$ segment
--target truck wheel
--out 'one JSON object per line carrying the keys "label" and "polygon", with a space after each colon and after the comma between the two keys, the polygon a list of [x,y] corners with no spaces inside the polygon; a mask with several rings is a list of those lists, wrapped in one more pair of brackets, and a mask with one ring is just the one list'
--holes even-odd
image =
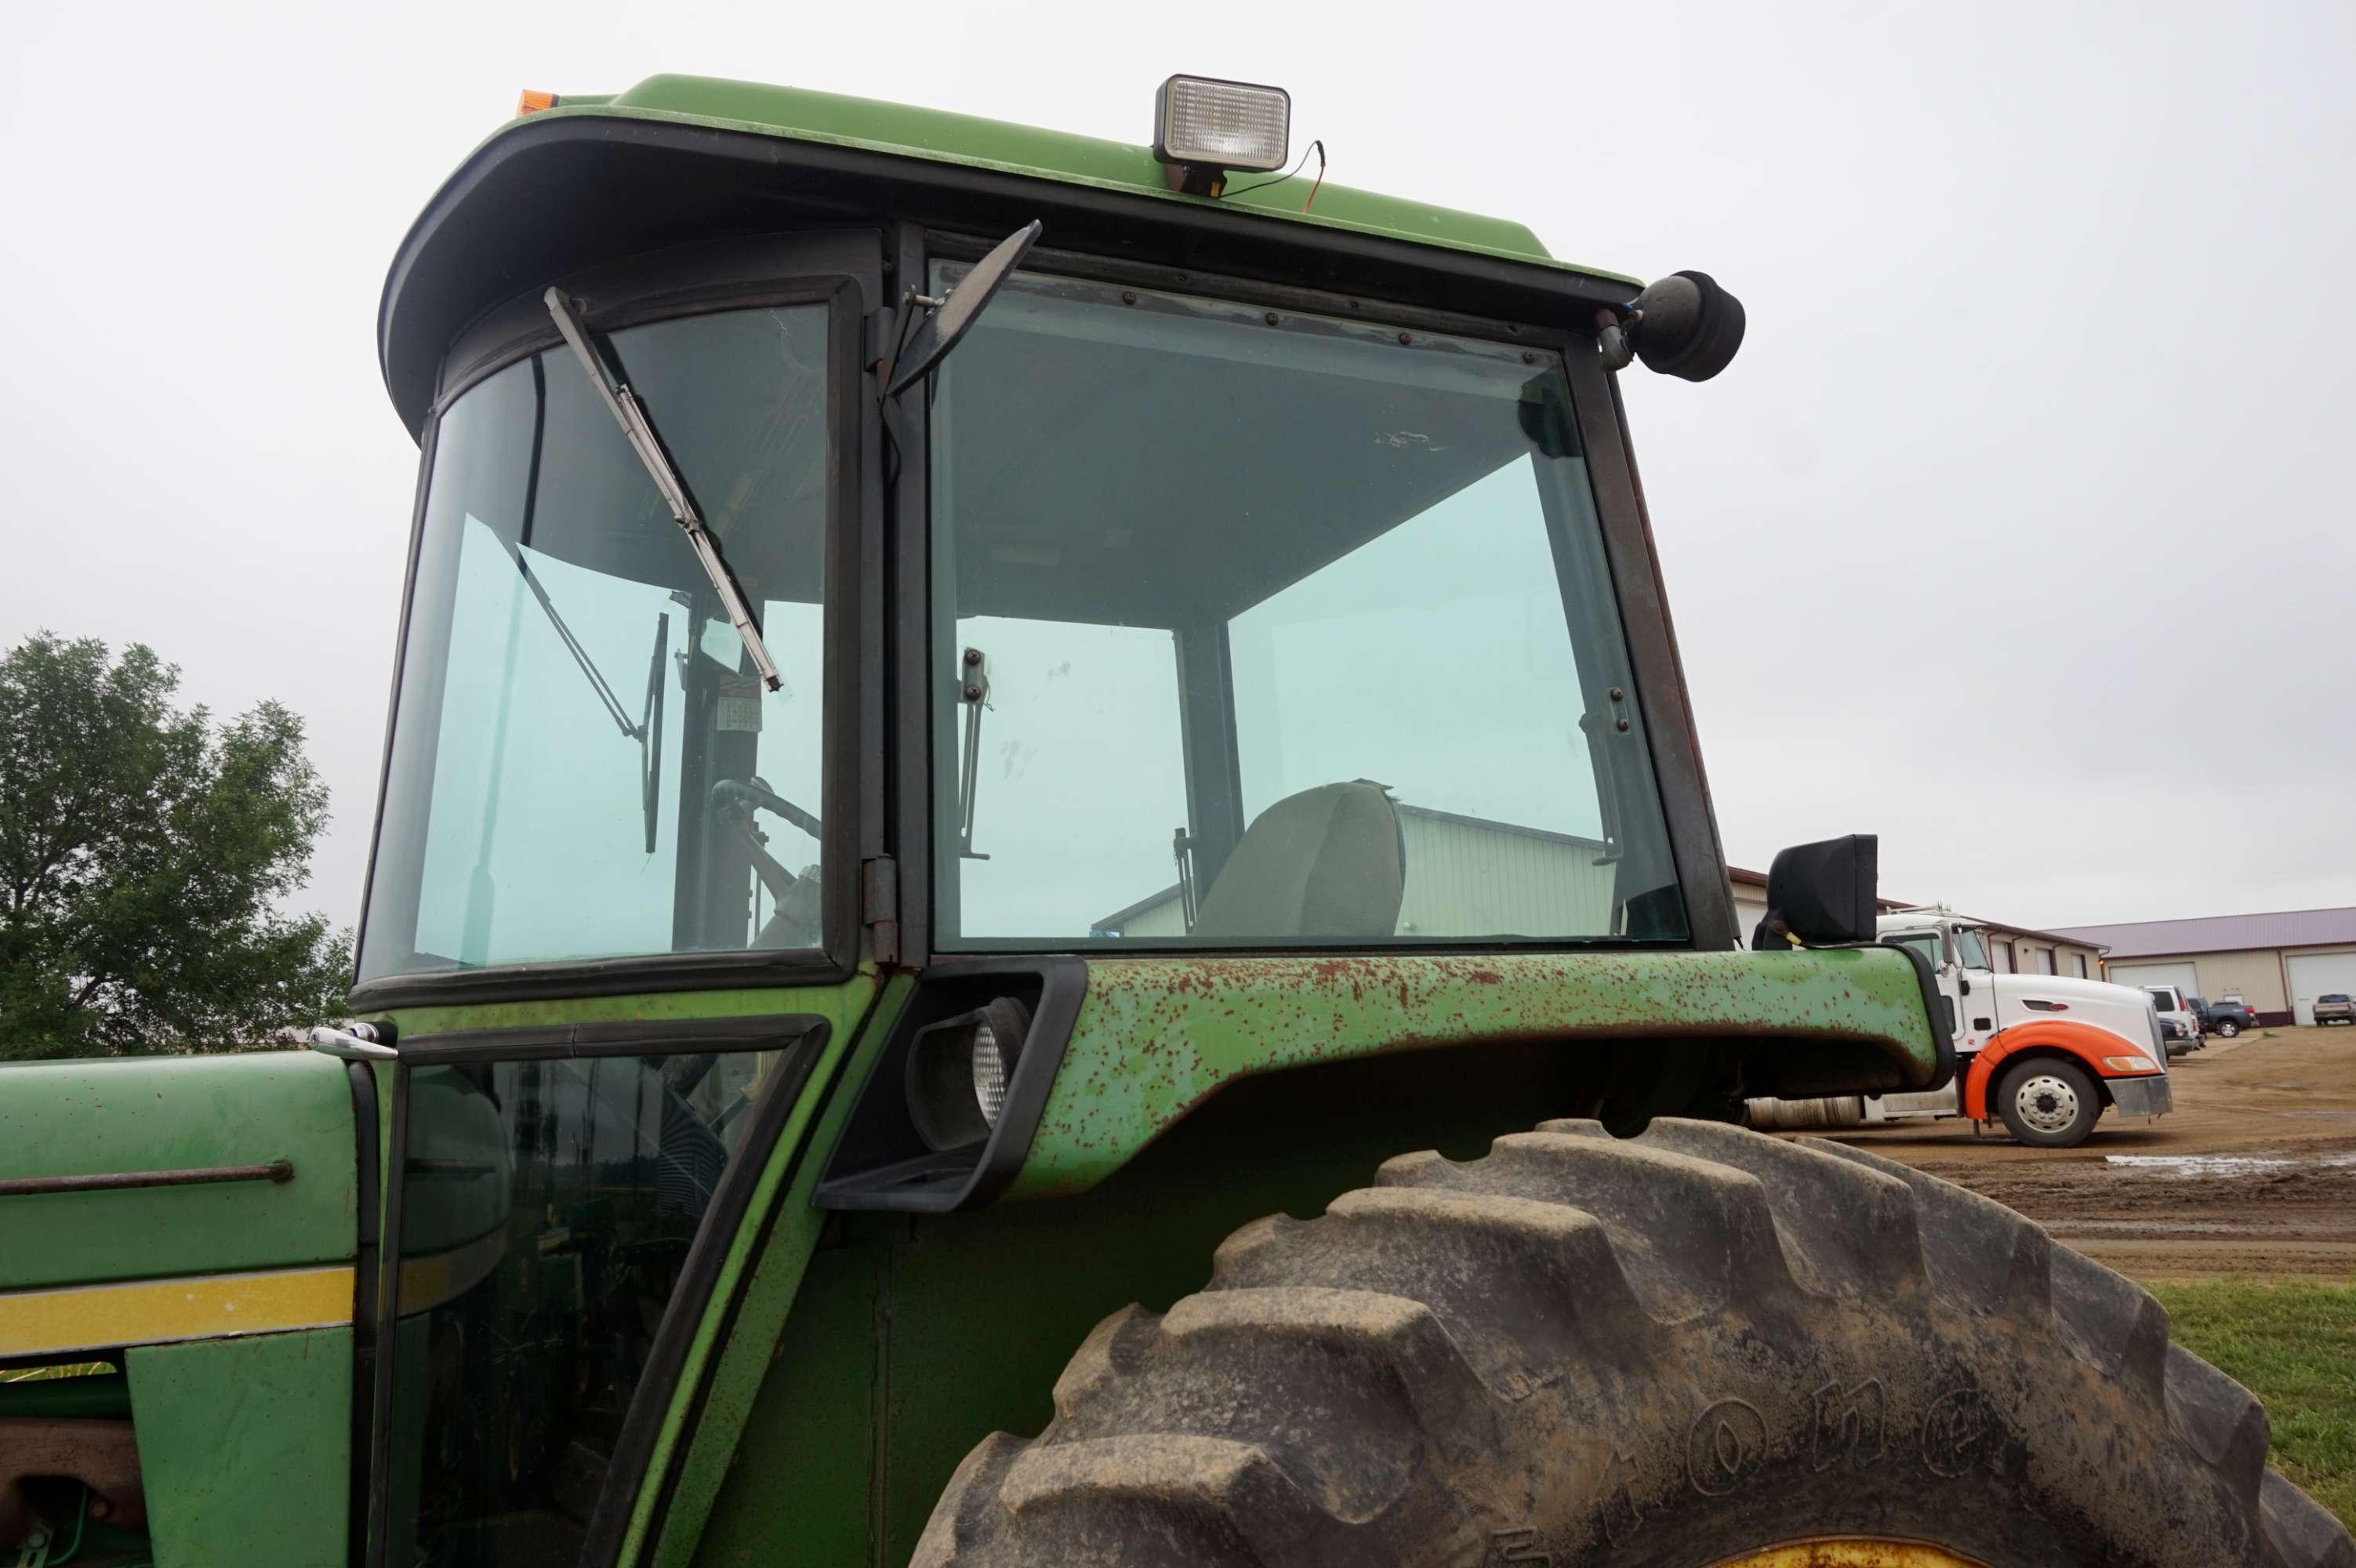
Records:
{"label": "truck wheel", "polygon": [[2222,1037],[2230,1039],[2237,1036],[2241,1031],[2238,1023],[2229,1018],[2220,1021],[2215,1028],[2215,1032]]}
{"label": "truck wheel", "polygon": [[1997,1100],[1999,1115],[2017,1141],[2028,1144],[2051,1147],[2074,1147],[2089,1137],[2103,1108],[2097,1091],[2084,1069],[2057,1058],[2038,1057],[2008,1069],[1999,1084]]}
{"label": "truck wheel", "polygon": [[1208,1287],[1160,1315],[1132,1305],[1094,1329],[1055,1388],[1055,1417],[1033,1441],[995,1434],[963,1461],[916,1546],[916,1568],[1066,1565],[1622,1565],[2139,1564],[2153,1568],[2356,1568],[2356,1546],[2330,1516],[2266,1468],[2267,1420],[2247,1391],[2169,1341],[2166,1313],[2144,1292],[1987,1199],[1864,1153],[1703,1122],[1659,1120],[1639,1139],[1617,1142],[1593,1122],[1551,1122],[1461,1165],[1430,1153],[1401,1156],[1309,1222],[1276,1216],[1246,1226],[1220,1248]]}

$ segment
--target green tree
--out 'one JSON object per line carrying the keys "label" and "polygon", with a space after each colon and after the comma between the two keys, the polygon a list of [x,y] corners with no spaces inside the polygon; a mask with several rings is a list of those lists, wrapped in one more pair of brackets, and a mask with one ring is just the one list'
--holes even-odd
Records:
{"label": "green tree", "polygon": [[275,1032],[336,1014],[349,972],[349,939],[319,916],[289,917],[277,902],[304,885],[313,841],[327,819],[327,793],[304,753],[302,721],[271,702],[217,728],[205,708],[176,709],[178,671],[136,643],[111,660],[105,644],[39,632],[0,658],[0,1059],[253,1048],[275,1043]]}

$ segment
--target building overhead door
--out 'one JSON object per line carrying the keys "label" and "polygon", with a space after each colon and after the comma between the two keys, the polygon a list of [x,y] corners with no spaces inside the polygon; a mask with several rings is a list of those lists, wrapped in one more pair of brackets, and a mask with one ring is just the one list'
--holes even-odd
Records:
{"label": "building overhead door", "polygon": [[2172,984],[2187,994],[2201,994],[2195,963],[2186,961],[2149,963],[2110,963],[2106,967],[2104,978],[2116,983],[2143,987]]}
{"label": "building overhead door", "polygon": [[2304,1026],[2313,1025],[2315,998],[2323,993],[2345,993],[2356,997],[2356,950],[2340,953],[2289,955],[2286,961],[2295,1023]]}

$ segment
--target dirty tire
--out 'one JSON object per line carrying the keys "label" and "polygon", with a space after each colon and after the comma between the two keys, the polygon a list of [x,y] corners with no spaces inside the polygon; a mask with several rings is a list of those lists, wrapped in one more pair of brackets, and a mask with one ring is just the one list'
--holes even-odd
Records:
{"label": "dirty tire", "polygon": [[1105,1563],[1311,1565],[1701,1564],[1777,1543],[1841,1535],[1931,1541],[1993,1564],[2356,1566],[2356,1547],[2335,1520],[2266,1468],[2268,1423],[2245,1389],[2169,1342],[2165,1311],[2138,1286],[2051,1241],[2037,1225],[1963,1189],[1836,1144],[1782,1141],[1713,1123],[1663,1120],[1624,1143],[1590,1122],[1551,1122],[1466,1164],[1409,1154],[1309,1222],[1273,1216],[1243,1228],[1219,1249],[1209,1286],[1160,1316],[1132,1305],[1096,1327],[1055,1386],[1054,1420],[1034,1441],[993,1434],[957,1471],[916,1550],[916,1568]]}
{"label": "dirty tire", "polygon": [[[2092,1077],[2075,1064],[2050,1058],[2032,1058],[2005,1071],[1995,1095],[1999,1116],[2015,1140],[2025,1144],[2047,1147],[2075,1147],[2090,1137],[2103,1107]],[[2066,1124],[2049,1119],[2056,1111],[2067,1112]],[[2032,1101],[2040,1101],[2050,1109],[2042,1115]]]}

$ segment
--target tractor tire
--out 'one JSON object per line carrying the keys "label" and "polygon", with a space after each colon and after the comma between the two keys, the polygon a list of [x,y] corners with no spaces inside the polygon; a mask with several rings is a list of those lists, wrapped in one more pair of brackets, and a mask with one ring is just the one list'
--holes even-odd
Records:
{"label": "tractor tire", "polygon": [[2083,1069],[2056,1058],[2033,1058],[2005,1071],[1994,1097],[2000,1118],[2017,1142],[2034,1146],[2062,1148],[2077,1146],[2090,1137],[2104,1107],[2093,1079]]}
{"label": "tractor tire", "polygon": [[958,1468],[917,1544],[916,1568],[1256,1564],[1261,1568],[1747,1563],[2356,1568],[2356,1547],[2334,1519],[2267,1468],[2267,1418],[2243,1387],[2169,1341],[2166,1313],[2148,1294],[2004,1208],[1934,1178],[1834,1144],[1783,1141],[1715,1123],[1658,1119],[1640,1139],[1617,1141],[1593,1122],[1551,1122],[1461,1165],[1430,1153],[1399,1157],[1312,1221],[1273,1216],[1241,1229],[1219,1249],[1209,1286],[1159,1315],[1132,1305],[1095,1328],[1055,1387],[1055,1417],[1035,1440],[992,1434]]}

